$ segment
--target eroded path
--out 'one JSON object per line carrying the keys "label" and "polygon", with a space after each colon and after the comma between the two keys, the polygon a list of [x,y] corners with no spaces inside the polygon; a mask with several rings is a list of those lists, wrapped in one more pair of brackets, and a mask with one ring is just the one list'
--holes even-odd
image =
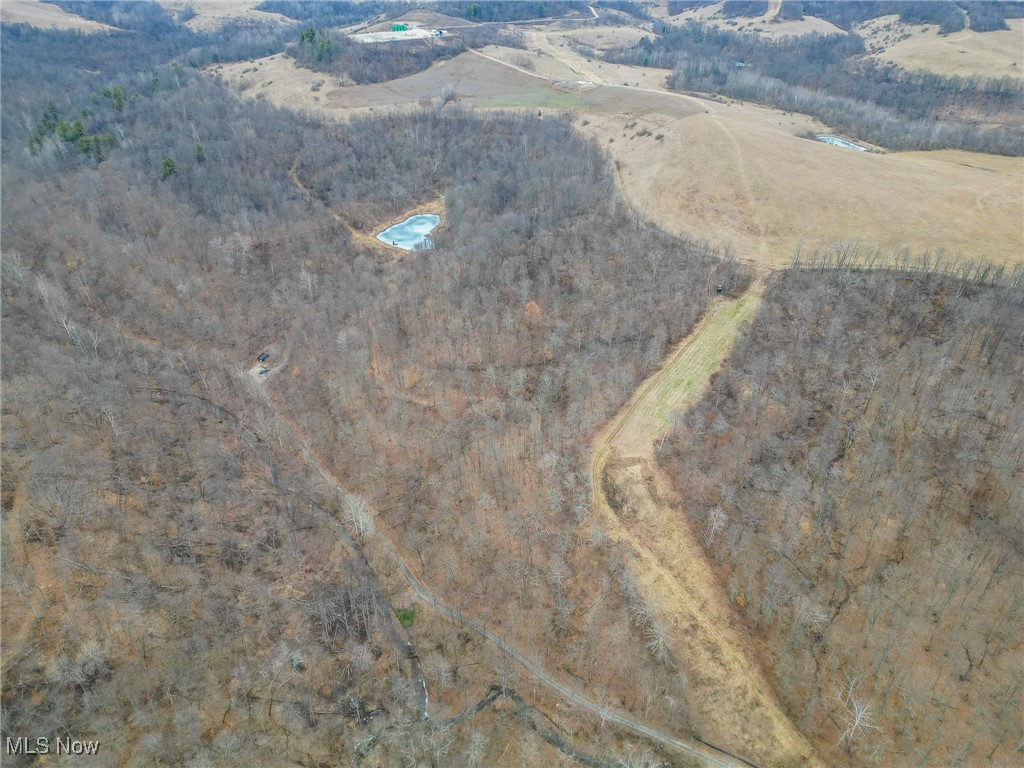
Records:
{"label": "eroded path", "polygon": [[654,459],[654,443],[664,435],[673,413],[689,408],[704,392],[710,379],[728,355],[745,322],[753,317],[761,301],[762,283],[756,283],[744,296],[733,300],[716,300],[699,327],[672,352],[660,370],[641,385],[618,415],[604,428],[595,441],[591,468],[594,492],[593,507],[611,537],[627,545],[634,554],[631,566],[636,582],[652,610],[653,620],[666,629],[666,647],[691,684],[698,728],[710,741],[729,744],[733,750],[762,765],[795,765],[814,758],[811,748],[786,715],[751,650],[751,641],[739,623],[700,546],[699,533],[689,522]]}

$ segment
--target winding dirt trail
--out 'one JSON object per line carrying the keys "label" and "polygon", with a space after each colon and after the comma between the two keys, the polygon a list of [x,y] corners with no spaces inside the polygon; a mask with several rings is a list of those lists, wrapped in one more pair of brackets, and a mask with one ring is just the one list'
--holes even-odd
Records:
{"label": "winding dirt trail", "polygon": [[[667,627],[667,648],[692,684],[696,722],[703,739],[728,746],[731,751],[765,765],[820,765],[810,746],[788,719],[751,650],[749,642],[702,551],[699,536],[674,502],[670,481],[661,474],[653,457],[654,441],[667,429],[671,416],[695,403],[728,354],[744,323],[756,313],[764,286],[759,281],[740,299],[713,302],[701,324],[670,355],[660,370],[641,384],[629,402],[596,437],[591,468],[594,492],[593,507],[612,537],[628,545],[637,557],[631,565],[638,584],[658,620]],[[486,627],[439,601],[383,531],[374,526],[373,534],[408,583],[416,598],[447,618],[486,638],[551,690],[601,718],[659,741],[710,765],[738,765],[730,756],[717,753],[697,741],[661,732],[592,701],[557,678]],[[278,413],[293,444],[330,487],[343,498],[347,494],[289,423]],[[552,46],[546,35],[535,33],[534,40],[546,52],[599,84],[604,78],[592,67],[572,66],[586,60]],[[477,51],[472,53],[541,80],[552,80]],[[613,509],[606,495],[606,482],[618,488],[622,510]],[[306,191],[293,164],[292,181]],[[666,93],[654,88],[634,88],[643,91]]]}
{"label": "winding dirt trail", "polygon": [[764,284],[756,283],[744,296],[733,300],[716,300],[698,327],[671,353],[660,370],[641,385],[627,404],[595,439],[592,462],[593,506],[611,537],[627,545],[635,556],[630,565],[634,576],[657,621],[667,629],[667,647],[691,683],[697,724],[704,735],[763,765],[819,764],[812,749],[784,713],[768,679],[754,658],[747,638],[702,550],[698,533],[684,515],[654,457],[654,443],[669,426],[671,417],[696,402],[730,351],[745,322],[752,318],[760,304]]}
{"label": "winding dirt trail", "polygon": [[[738,766],[744,762],[705,745],[716,742],[762,765],[820,765],[809,746],[784,714],[767,680],[750,653],[740,628],[703,554],[698,538],[673,502],[668,480],[661,475],[653,459],[653,442],[666,428],[673,413],[695,402],[732,347],[744,323],[756,313],[764,286],[758,282],[742,298],[716,301],[696,329],[670,355],[660,370],[640,385],[634,396],[596,438],[591,469],[594,481],[593,507],[612,537],[627,544],[637,556],[632,566],[639,588],[655,609],[656,617],[668,626],[668,648],[692,683],[700,740],[659,731],[617,710],[597,704],[479,622],[439,600],[382,528],[371,522],[370,534],[406,581],[416,599],[443,616],[493,643],[535,680],[582,709],[713,766]],[[267,403],[275,412],[287,438],[333,492],[345,500],[350,496],[268,396]],[[610,479],[627,498],[626,516],[615,512],[604,493],[604,480]],[[342,532],[341,522],[333,523]]]}
{"label": "winding dirt trail", "polygon": [[[416,599],[433,609],[447,619],[468,629],[489,641],[525,670],[532,678],[580,708],[598,716],[601,720],[613,723],[695,758],[703,764],[723,768],[735,768],[745,763],[699,741],[679,737],[657,730],[627,716],[617,710],[597,704],[551,674],[537,662],[530,659],[491,630],[438,599],[410,566],[386,534],[371,520],[369,527],[369,536],[376,540],[404,578]],[[329,471],[314,455],[293,425],[277,411],[272,399],[268,397],[267,402],[277,417],[286,436],[308,464],[343,501],[348,501],[350,495]],[[344,531],[342,523],[336,520],[332,523],[340,533]]]}

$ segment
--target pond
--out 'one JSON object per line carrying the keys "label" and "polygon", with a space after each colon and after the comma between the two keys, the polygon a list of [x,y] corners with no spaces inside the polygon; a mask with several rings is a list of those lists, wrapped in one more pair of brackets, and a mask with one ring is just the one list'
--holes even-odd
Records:
{"label": "pond", "polygon": [[377,235],[377,240],[407,250],[432,247],[432,243],[426,236],[439,225],[441,220],[439,216],[432,214],[419,214],[410,217],[398,224],[391,226]]}
{"label": "pond", "polygon": [[821,142],[835,146],[862,151],[866,151],[867,148],[835,136],[818,136],[817,140]]}

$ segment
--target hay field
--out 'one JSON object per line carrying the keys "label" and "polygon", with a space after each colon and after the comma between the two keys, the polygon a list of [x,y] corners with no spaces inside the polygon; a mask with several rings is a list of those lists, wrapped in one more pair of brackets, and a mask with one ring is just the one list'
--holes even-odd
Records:
{"label": "hay field", "polygon": [[774,18],[778,11],[777,4],[769,3],[769,11],[762,17],[726,19],[722,14],[723,2],[695,8],[670,17],[667,11],[667,2],[659,2],[657,6],[651,9],[651,17],[676,26],[681,26],[690,21],[698,21],[714,27],[720,27],[736,31],[754,33],[773,39],[789,36],[796,36],[813,33],[824,34],[846,34],[843,30],[823,19],[807,15],[801,20],[778,20]]}
{"label": "hay field", "polygon": [[58,6],[32,0],[4,0],[0,5],[0,24],[26,24],[43,29],[72,30],[91,33],[110,31],[117,28],[66,12]]}
{"label": "hay field", "polygon": [[865,39],[865,45],[878,61],[892,63],[905,69],[930,71],[943,75],[969,76],[975,74],[991,77],[1024,77],[1024,19],[1007,19],[1009,30],[985,32],[965,30],[940,37],[936,26],[913,26],[901,23],[896,15],[877,18],[859,25],[856,31]]}
{"label": "hay field", "polygon": [[[799,246],[806,251],[840,240],[853,240],[887,251],[905,246],[916,252],[944,248],[962,258],[1005,263],[1024,262],[1024,189],[1021,159],[954,151],[881,154],[840,149],[796,136],[804,130],[820,128],[809,118],[743,104],[729,105],[705,102],[706,111],[686,118],[595,116],[583,128],[611,151],[625,197],[642,213],[670,231],[709,238],[715,244],[732,244],[739,257],[770,266],[788,265]],[[651,135],[636,135],[646,128]]]}
{"label": "hay field", "polygon": [[626,26],[591,26],[565,32],[565,37],[592,48],[598,51],[604,51],[609,49],[633,46],[645,37],[652,38],[656,37],[651,33],[636,27]]}
{"label": "hay field", "polygon": [[290,25],[298,24],[295,20],[280,14],[256,10],[261,0],[160,0],[160,4],[173,14],[190,7],[197,14],[185,23],[186,27],[194,31],[213,31],[226,23],[238,21],[242,22]]}

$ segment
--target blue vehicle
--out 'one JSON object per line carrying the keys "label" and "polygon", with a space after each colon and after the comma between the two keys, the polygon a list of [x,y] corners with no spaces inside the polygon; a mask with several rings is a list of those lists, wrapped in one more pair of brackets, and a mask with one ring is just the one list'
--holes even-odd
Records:
{"label": "blue vehicle", "polygon": [[271,369],[267,368],[264,368],[259,371],[259,375],[264,375],[269,373]]}
{"label": "blue vehicle", "polygon": [[268,357],[268,352],[265,351],[258,355],[257,360],[260,362],[264,362]]}

